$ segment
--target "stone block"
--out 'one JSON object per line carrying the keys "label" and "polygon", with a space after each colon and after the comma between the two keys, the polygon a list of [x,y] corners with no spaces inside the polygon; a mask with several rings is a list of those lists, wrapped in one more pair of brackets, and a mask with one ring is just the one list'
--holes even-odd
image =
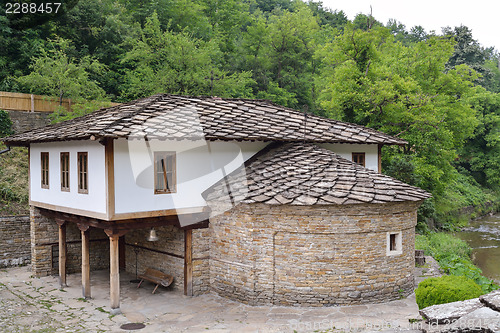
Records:
{"label": "stone block", "polygon": [[479,298],[475,298],[468,300],[436,305],[431,306],[423,309],[419,311],[422,316],[431,324],[449,324],[471,312],[483,307],[485,306],[479,301]]}

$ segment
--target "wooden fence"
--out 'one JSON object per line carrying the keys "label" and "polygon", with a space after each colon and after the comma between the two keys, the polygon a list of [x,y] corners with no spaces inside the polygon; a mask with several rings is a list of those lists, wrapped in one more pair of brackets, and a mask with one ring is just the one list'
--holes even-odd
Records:
{"label": "wooden fence", "polygon": [[[6,92],[0,92],[0,109],[6,110],[17,111],[44,112],[53,112],[59,105],[59,101],[57,98],[39,95],[18,93]],[[71,99],[63,99],[62,106],[68,110],[71,108]]]}
{"label": "wooden fence", "polygon": [[[59,99],[52,97],[39,95],[7,92],[0,92],[0,109],[12,111],[44,112],[54,112],[59,105]],[[71,110],[71,99],[62,99],[62,106],[67,110]],[[110,103],[112,107],[120,103]]]}

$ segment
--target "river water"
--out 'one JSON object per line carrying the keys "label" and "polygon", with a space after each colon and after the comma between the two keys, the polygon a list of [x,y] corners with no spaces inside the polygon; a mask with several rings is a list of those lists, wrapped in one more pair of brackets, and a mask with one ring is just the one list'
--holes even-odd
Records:
{"label": "river water", "polygon": [[463,231],[455,234],[460,238],[468,243],[472,247],[473,251],[472,255],[473,261],[483,272],[484,275],[500,283],[500,214],[489,216],[474,220],[470,223],[470,227]]}

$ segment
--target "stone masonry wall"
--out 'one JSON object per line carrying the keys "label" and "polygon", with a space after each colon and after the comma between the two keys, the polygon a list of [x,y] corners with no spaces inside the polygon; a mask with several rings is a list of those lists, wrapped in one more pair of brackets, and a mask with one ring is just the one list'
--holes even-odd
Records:
{"label": "stone masonry wall", "polygon": [[[35,276],[39,277],[58,274],[58,225],[54,220],[41,215],[38,208],[32,206],[30,210],[31,226],[31,256],[32,270]],[[109,268],[109,239],[102,229],[90,228],[90,270],[97,270]],[[74,223],[68,222],[66,227],[67,253],[67,273],[81,272],[81,232]]]}
{"label": "stone masonry wall", "polygon": [[13,111],[7,111],[12,122],[12,126],[15,133],[19,133],[30,130],[50,124],[50,120],[48,117],[50,113],[46,112],[35,112]]}
{"label": "stone masonry wall", "polygon": [[30,220],[29,216],[10,216],[6,217],[0,217],[0,244],[3,244],[0,248],[0,267],[8,267],[12,266],[25,265],[30,263],[31,256],[30,243]]}
{"label": "stone masonry wall", "polygon": [[[135,251],[137,251],[138,262],[137,267],[138,274],[144,273],[147,267],[153,268],[174,276],[174,281],[170,288],[177,290],[184,290],[184,231],[174,226],[157,227],[155,229],[159,238],[157,242],[152,242],[146,241],[150,231],[149,229],[142,229],[131,231],[125,235],[126,249],[126,271],[135,275],[136,270],[135,257]],[[193,247],[192,251],[193,265],[193,294],[196,295],[209,291],[209,266],[208,253],[209,251],[207,234],[209,229],[195,229],[193,232],[192,243]]]}
{"label": "stone masonry wall", "polygon": [[[275,206],[260,204],[240,205],[223,214],[211,219],[212,242],[210,246],[210,276],[212,289],[220,295],[249,304],[305,305],[312,306],[360,304],[388,301],[409,295],[413,291],[414,279],[414,227],[416,223],[416,209],[420,203],[405,203],[384,204],[313,206]],[[402,236],[402,255],[387,255],[387,232],[401,232]]]}

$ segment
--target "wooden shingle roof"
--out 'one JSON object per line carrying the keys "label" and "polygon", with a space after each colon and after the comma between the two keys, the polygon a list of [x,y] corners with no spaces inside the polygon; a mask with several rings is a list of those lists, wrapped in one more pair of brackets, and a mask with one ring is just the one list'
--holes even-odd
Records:
{"label": "wooden shingle roof", "polygon": [[302,205],[378,203],[383,203],[409,201],[418,201],[431,197],[429,193],[419,188],[406,184],[391,177],[373,171],[343,158],[329,150],[310,143],[282,143],[273,144],[250,159],[241,167],[205,191],[203,195],[209,203],[224,200],[230,202]]}
{"label": "wooden shingle roof", "polygon": [[375,130],[358,125],[325,118],[314,115],[310,115],[263,100],[226,99],[207,97],[190,97],[164,94],[160,94],[112,107],[99,110],[85,116],[1,139],[8,145],[16,146],[39,142],[116,138],[132,138],[136,137],[152,139],[189,139],[259,141],[290,141],[388,144],[404,145],[408,142]]}

